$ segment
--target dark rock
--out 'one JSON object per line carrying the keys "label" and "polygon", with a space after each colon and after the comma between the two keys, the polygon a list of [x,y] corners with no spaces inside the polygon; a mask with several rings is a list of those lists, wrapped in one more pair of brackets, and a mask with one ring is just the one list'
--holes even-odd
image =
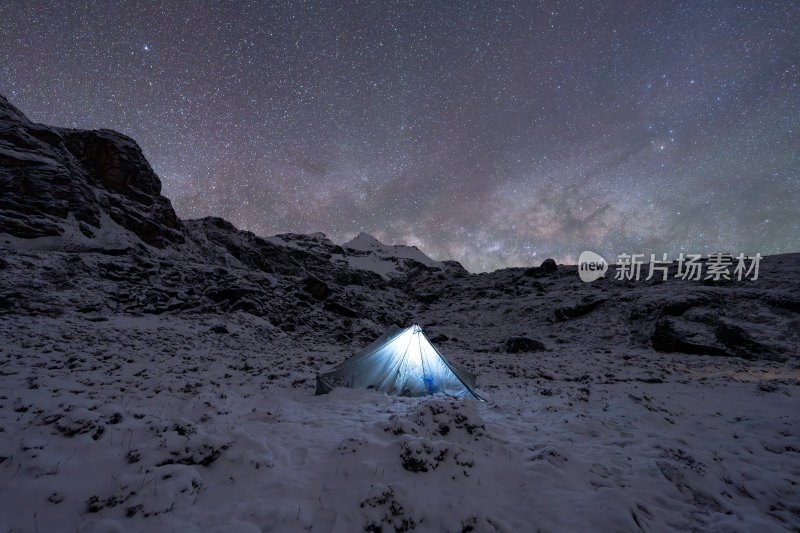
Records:
{"label": "dark rock", "polygon": [[541,271],[546,274],[555,273],[557,270],[557,265],[552,258],[549,258],[544,260],[540,266]]}
{"label": "dark rock", "polygon": [[433,303],[439,300],[441,294],[435,293],[429,293],[425,294],[417,294],[416,297],[417,300],[422,303],[429,304]]}
{"label": "dark rock", "polygon": [[734,355],[716,344],[716,339],[713,334],[709,335],[708,329],[691,325],[672,317],[665,317],[659,320],[652,336],[652,347],[658,351],[703,355],[730,356]]}
{"label": "dark rock", "polygon": [[664,305],[661,312],[662,316],[680,316],[690,309],[694,307],[710,304],[712,300],[708,297],[703,295],[698,296],[688,296],[667,302]]}
{"label": "dark rock", "polygon": [[572,306],[566,306],[555,309],[555,316],[557,320],[564,321],[584,315],[590,312],[606,301],[606,298],[595,298],[589,297],[580,303]]}
{"label": "dark rock", "polygon": [[412,279],[418,276],[423,275],[438,270],[436,267],[431,267],[421,262],[411,258],[393,258],[400,266],[401,271],[403,271],[405,277]]}
{"label": "dark rock", "polygon": [[[112,256],[122,256],[128,254],[133,248],[127,247],[125,248],[107,248],[86,250],[89,252]],[[143,262],[142,266],[147,266],[147,262]]]}
{"label": "dark rock", "polygon": [[631,320],[656,320],[666,316],[681,316],[693,309],[717,304],[719,299],[708,294],[698,294],[689,293],[666,297],[662,295],[657,298],[642,298],[637,300],[636,305],[631,308]]}
{"label": "dark rock", "polygon": [[89,238],[93,238],[94,236],[94,232],[89,225],[84,222],[79,222],[79,230],[80,230],[82,234]]}
{"label": "dark rock", "polygon": [[218,324],[211,327],[210,331],[217,334],[227,334],[230,332],[229,331],[225,325]]}
{"label": "dark rock", "polygon": [[777,307],[798,313],[800,313],[800,295],[786,294],[780,295],[771,295],[766,298],[767,302]]}
{"label": "dark rock", "polygon": [[[353,285],[374,288],[385,288],[387,284],[386,280],[378,274],[374,272],[366,270],[356,270],[336,266],[332,273],[332,282],[342,285]],[[326,270],[330,271],[331,265],[326,265]]]}
{"label": "dark rock", "polygon": [[525,337],[512,337],[507,340],[505,348],[506,352],[511,353],[533,352],[537,351],[546,350],[546,346],[542,343],[536,340]]}
{"label": "dark rock", "polygon": [[52,236],[59,236],[64,232],[63,228],[55,223],[51,219],[34,215],[26,216],[10,210],[0,213],[0,232],[8,233],[17,237],[26,238],[34,238]]}
{"label": "dark rock", "polygon": [[751,334],[741,327],[733,324],[722,323],[717,326],[715,332],[717,340],[719,343],[726,347],[728,351],[744,358],[764,357],[778,359],[784,359],[776,350],[769,346],[754,340]]}
{"label": "dark rock", "polygon": [[524,276],[533,277],[541,277],[552,274],[557,272],[558,268],[557,265],[553,259],[548,258],[542,262],[542,264],[538,267],[533,267],[526,269],[523,273]]}
{"label": "dark rock", "polygon": [[[230,223],[217,217],[207,217],[199,220],[192,220],[184,222],[188,238],[200,247],[206,257],[211,260],[215,258],[223,259],[226,253],[232,256],[246,267],[268,273],[295,275],[303,272],[303,261],[291,256],[295,254],[308,254],[300,250],[280,247],[273,243],[256,236],[252,233],[238,230]],[[315,257],[307,260],[308,265],[313,264]]]}
{"label": "dark rock", "polygon": [[337,302],[327,302],[324,307],[325,310],[345,317],[351,318],[355,318],[359,317],[359,314],[353,310]]}
{"label": "dark rock", "polygon": [[249,313],[257,316],[263,314],[261,307],[256,301],[246,298],[242,298],[237,301],[229,306],[229,311],[241,311]]}
{"label": "dark rock", "polygon": [[208,225],[208,226],[228,232],[233,233],[238,231],[234,225],[228,221],[219,217],[209,216],[200,220]]}
{"label": "dark rock", "polygon": [[757,358],[785,360],[784,346],[759,341],[759,328],[757,324],[746,322],[736,323],[736,300],[725,296],[704,295],[684,298],[665,305],[656,323],[651,340],[654,348],[661,351],[741,357],[746,359]]}
{"label": "dark rock", "polygon": [[332,293],[332,289],[324,282],[314,277],[310,277],[305,280],[303,287],[305,291],[313,296],[317,300],[324,300]]}
{"label": "dark rock", "polygon": [[17,292],[9,292],[11,293],[0,294],[0,309],[9,309],[13,308],[18,301],[24,299],[23,293]]}
{"label": "dark rock", "polygon": [[314,298],[309,294],[303,291],[296,291],[295,290],[294,295],[300,300],[299,305],[302,305],[307,306],[308,302],[310,302],[314,301]]}
{"label": "dark rock", "polygon": [[9,102],[4,96],[0,95],[0,121],[8,121],[22,123],[30,123],[30,120],[20,111]]}
{"label": "dark rock", "polygon": [[227,302],[230,305],[234,304],[240,300],[244,296],[254,292],[250,289],[239,287],[232,287],[222,288],[210,287],[204,294],[215,303]]}

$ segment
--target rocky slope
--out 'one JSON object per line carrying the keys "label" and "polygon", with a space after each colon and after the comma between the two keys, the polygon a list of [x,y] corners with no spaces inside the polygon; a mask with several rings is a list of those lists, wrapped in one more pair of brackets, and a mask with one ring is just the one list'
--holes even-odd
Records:
{"label": "rocky slope", "polygon": [[280,330],[314,335],[369,339],[391,323],[419,322],[440,328],[443,335],[482,349],[503,349],[505,341],[492,317],[500,315],[517,329],[517,336],[534,337],[537,342],[570,344],[570,331],[577,327],[593,329],[599,342],[652,347],[662,351],[783,359],[798,355],[800,301],[800,261],[796,254],[766,259],[759,281],[706,283],[671,279],[666,283],[618,282],[610,278],[589,284],[581,284],[573,268],[509,269],[478,275],[470,274],[454,261],[436,262],[414,247],[385,245],[364,233],[340,247],[321,234],[305,235],[288,234],[264,238],[239,230],[220,218],[179,221],[168,199],[160,195],[161,183],[133,140],[109,130],[79,131],[34,124],[4,98],[0,98],[0,246],[3,259],[0,305],[6,313],[76,313],[100,315],[119,312],[161,314],[243,311],[269,319]]}

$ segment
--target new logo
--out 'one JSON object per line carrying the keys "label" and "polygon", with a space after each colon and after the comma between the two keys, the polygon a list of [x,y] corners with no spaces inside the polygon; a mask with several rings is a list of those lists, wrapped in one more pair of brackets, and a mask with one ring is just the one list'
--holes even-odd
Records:
{"label": "new logo", "polygon": [[585,282],[591,282],[603,277],[608,269],[608,264],[603,257],[591,251],[584,251],[579,255],[578,268],[580,279]]}

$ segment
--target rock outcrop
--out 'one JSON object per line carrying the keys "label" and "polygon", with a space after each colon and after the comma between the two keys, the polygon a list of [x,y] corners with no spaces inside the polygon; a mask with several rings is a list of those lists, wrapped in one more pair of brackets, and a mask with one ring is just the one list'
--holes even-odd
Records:
{"label": "rock outcrop", "polygon": [[184,241],[181,225],[168,199],[161,195],[161,183],[135,142],[122,134],[109,130],[86,131],[52,127],[33,123],[0,95],[0,232],[23,238],[31,238],[63,235],[73,228],[91,239],[109,220],[135,235],[144,243],[160,248]]}

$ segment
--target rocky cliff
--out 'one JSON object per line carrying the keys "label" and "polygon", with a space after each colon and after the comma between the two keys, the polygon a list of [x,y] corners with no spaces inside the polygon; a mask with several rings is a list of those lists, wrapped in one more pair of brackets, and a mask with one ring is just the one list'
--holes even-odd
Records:
{"label": "rocky cliff", "polygon": [[160,248],[184,241],[182,227],[169,201],[161,195],[161,182],[153,171],[136,142],[122,134],[109,130],[86,131],[52,127],[32,122],[0,95],[0,232],[23,238],[58,236],[70,237],[71,230],[76,229],[91,239],[110,221],[134,234],[146,244]]}

